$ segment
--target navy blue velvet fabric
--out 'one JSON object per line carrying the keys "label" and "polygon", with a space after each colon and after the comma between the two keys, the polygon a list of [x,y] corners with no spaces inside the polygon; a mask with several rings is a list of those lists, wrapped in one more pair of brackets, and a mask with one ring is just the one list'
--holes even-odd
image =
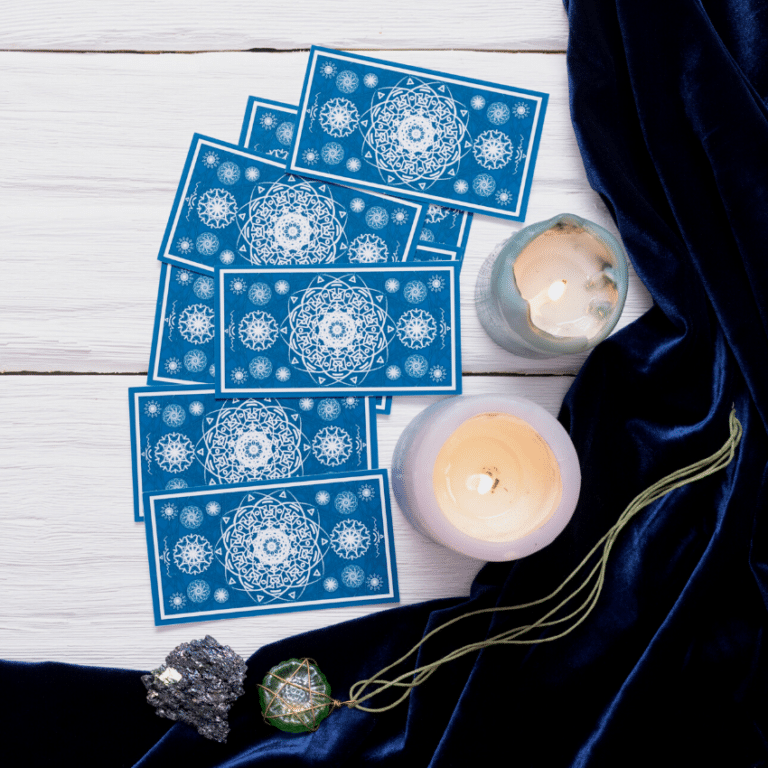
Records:
{"label": "navy blue velvet fabric", "polygon": [[[246,692],[231,711],[232,734],[226,746],[204,740],[190,728],[158,719],[146,703],[137,672],[53,665],[0,665],[3,753],[23,755],[12,765],[57,765],[63,756],[80,766],[291,766],[296,765],[467,766],[501,753],[515,766],[768,766],[768,658],[766,651],[768,588],[768,302],[768,6],[761,0],[566,0],[570,29],[568,60],[573,122],[590,182],[609,206],[637,272],[653,296],[654,306],[644,317],[602,343],[590,356],[566,397],[560,416],[575,442],[583,470],[580,504],[567,530],[547,549],[516,564],[489,564],[479,572],[470,597],[402,607],[264,647],[250,659]],[[728,437],[728,416],[733,403],[745,431],[735,460],[725,471],[667,496],[643,512],[622,535],[613,552],[604,593],[590,619],[565,639],[533,647],[492,649],[450,664],[437,673],[398,709],[379,716],[341,709],[312,734],[298,736],[273,730],[261,722],[256,686],[269,666],[293,655],[316,658],[338,697],[345,698],[352,683],[387,664],[434,626],[468,609],[533,600],[559,584],[638,492],[668,473],[714,452]],[[512,616],[474,618],[428,643],[419,655],[423,662],[512,624]]]}

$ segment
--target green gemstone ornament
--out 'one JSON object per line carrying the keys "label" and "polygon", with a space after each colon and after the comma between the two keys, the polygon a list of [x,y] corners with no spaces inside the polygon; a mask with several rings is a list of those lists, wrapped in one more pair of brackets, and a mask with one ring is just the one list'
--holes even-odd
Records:
{"label": "green gemstone ornament", "polygon": [[325,676],[312,660],[292,658],[277,665],[268,672],[259,688],[260,704],[265,721],[281,730],[294,733],[302,733],[315,731],[319,725],[330,713],[336,704],[330,696],[331,688]]}

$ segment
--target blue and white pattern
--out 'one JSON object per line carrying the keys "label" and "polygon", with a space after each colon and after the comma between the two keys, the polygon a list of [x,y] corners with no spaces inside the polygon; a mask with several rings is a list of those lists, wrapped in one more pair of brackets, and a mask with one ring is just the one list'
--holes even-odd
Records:
{"label": "blue and white pattern", "polygon": [[315,501],[318,505],[323,506],[327,505],[330,501],[330,495],[328,491],[323,490],[317,492],[315,496]]}
{"label": "blue and white pattern", "polygon": [[226,603],[229,599],[229,591],[225,588],[220,588],[214,591],[214,600],[218,603]]}
{"label": "blue and white pattern", "polygon": [[337,418],[341,413],[341,406],[336,398],[321,399],[317,406],[317,414],[325,421],[331,421]]}
{"label": "blue and white pattern", "polygon": [[294,131],[294,122],[282,122],[277,128],[275,134],[278,141],[284,146],[288,146],[292,143]]}
{"label": "blue and white pattern", "polygon": [[144,413],[150,417],[155,418],[160,415],[161,411],[160,404],[154,400],[150,400],[145,403],[144,408]]}
{"label": "blue and white pattern", "polygon": [[[523,221],[548,99],[546,94],[457,77],[313,46],[310,53],[307,76],[298,111],[298,135],[288,159],[288,170],[311,177],[314,173],[326,179],[431,202],[441,207],[456,207]],[[475,188],[472,181],[484,171],[491,175],[495,188],[508,190],[512,199],[505,205],[499,205],[493,196]],[[303,159],[306,152],[320,153],[323,162],[311,165]],[[513,158],[518,146],[528,162],[516,165]],[[358,158],[362,165],[344,166],[342,159]],[[326,155],[329,137],[336,144],[330,157]]]}
{"label": "blue and white pattern", "polygon": [[196,279],[193,285],[193,291],[196,297],[202,300],[209,300],[213,298],[214,292],[214,283],[212,278],[205,276],[201,276]]}
{"label": "blue and white pattern", "polygon": [[184,573],[191,575],[200,574],[209,568],[213,561],[213,550],[209,541],[203,536],[194,534],[185,536],[176,543],[173,550],[173,559],[177,567]]}
{"label": "blue and white pattern", "polygon": [[348,433],[343,428],[332,426],[321,429],[314,437],[312,444],[312,450],[316,458],[323,464],[330,467],[337,467],[345,462],[350,458],[352,451],[352,442]]}
{"label": "blue and white pattern", "polygon": [[185,528],[192,529],[199,528],[204,519],[203,512],[199,507],[192,505],[183,508],[179,516],[179,521]]}
{"label": "blue and white pattern", "polygon": [[194,459],[194,447],[187,436],[173,432],[162,436],[155,445],[154,452],[155,460],[160,468],[170,473],[178,473],[188,469]]}
{"label": "blue and white pattern", "polygon": [[211,501],[206,504],[205,510],[208,515],[213,516],[218,516],[221,512],[221,505],[215,501]]}
{"label": "blue and white pattern", "polygon": [[349,515],[355,512],[358,505],[358,501],[356,495],[349,491],[342,491],[335,497],[334,504],[336,511],[344,515]]}
{"label": "blue and white pattern", "polygon": [[165,370],[169,375],[174,376],[182,371],[182,367],[181,362],[178,358],[170,357],[165,362]]}
{"label": "blue and white pattern", "polygon": [[364,234],[357,237],[351,244],[349,250],[349,260],[354,263],[362,263],[367,264],[382,263],[388,260],[389,253],[386,244],[382,238],[372,234]]}
{"label": "blue and white pattern", "polygon": [[344,585],[351,588],[356,588],[362,585],[365,577],[365,573],[361,567],[357,565],[349,565],[342,570],[341,577]]}
{"label": "blue and white pattern", "polygon": [[[198,216],[204,225],[212,228],[219,229],[228,226],[234,221],[237,210],[236,201],[232,194],[222,189],[213,189],[205,192],[199,199],[197,207]],[[209,237],[205,232],[198,240],[198,250],[205,255],[210,255],[207,250],[203,250],[200,238]],[[208,249],[215,253],[216,249],[212,244]]]}
{"label": "blue and white pattern", "polygon": [[174,428],[181,426],[184,422],[186,418],[186,412],[184,408],[177,404],[170,404],[163,409],[162,421],[168,426]]}
{"label": "blue and white pattern", "polygon": [[205,370],[207,365],[207,357],[204,352],[198,349],[194,349],[186,353],[184,357],[184,365],[187,371],[194,374],[199,373]]}
{"label": "blue and white pattern", "polygon": [[203,344],[211,341],[214,336],[214,313],[209,306],[201,304],[195,304],[185,308],[179,317],[178,326],[179,331],[185,340],[194,344]]}
{"label": "blue and white pattern", "polygon": [[299,400],[299,406],[301,410],[306,411],[311,411],[314,407],[314,399],[306,397]]}
{"label": "blue and white pattern", "polygon": [[424,283],[419,280],[408,281],[403,290],[403,296],[410,304],[417,304],[422,302],[427,296],[427,289]]}
{"label": "blue and white pattern", "polygon": [[350,207],[353,212],[358,213],[362,212],[366,208],[365,203],[363,199],[359,198],[355,198],[350,202]]}
{"label": "blue and white pattern", "polygon": [[278,328],[274,318],[271,314],[261,311],[255,311],[247,314],[241,321],[238,328],[239,338],[248,349],[256,351],[263,351],[271,347],[277,340]]}
{"label": "blue and white pattern", "polygon": [[190,414],[195,417],[199,417],[205,412],[205,408],[202,402],[198,401],[194,401],[189,404],[188,410]]}
{"label": "blue and white pattern", "polygon": [[485,174],[479,174],[473,181],[473,189],[479,196],[486,197],[492,195],[495,189],[495,182],[492,176]]}
{"label": "blue and white pattern", "polygon": [[217,236],[209,232],[204,232],[203,234],[199,235],[196,241],[196,248],[199,254],[206,256],[212,256],[219,250],[219,240]]}
{"label": "blue and white pattern", "polygon": [[210,585],[204,580],[195,580],[190,582],[187,588],[187,597],[194,603],[203,603],[207,601],[210,596]]}
{"label": "blue and white pattern", "polygon": [[344,149],[341,144],[334,142],[328,142],[321,147],[321,159],[328,165],[334,166],[339,164],[344,158]]}
{"label": "blue and white pattern", "polygon": [[335,526],[331,533],[330,542],[335,553],[340,557],[346,559],[357,559],[363,556],[370,546],[371,538],[367,527],[356,519],[342,521]]}
{"label": "blue and white pattern", "polygon": [[407,347],[411,349],[422,349],[434,341],[437,331],[435,319],[429,312],[419,309],[414,309],[406,312],[398,318],[396,330],[399,340]]}
{"label": "blue and white pattern", "polygon": [[369,574],[365,580],[366,586],[371,592],[375,592],[379,591],[385,587],[385,581],[381,575],[373,573],[375,574]]}
{"label": "blue and white pattern", "polygon": [[357,494],[359,498],[365,502],[369,502],[373,500],[376,494],[374,486],[370,484],[364,484],[359,487]]}
{"label": "blue and white pattern", "polygon": [[368,209],[365,218],[366,222],[371,229],[379,230],[384,228],[389,223],[389,215],[385,209],[379,206],[375,206]]}
{"label": "blue and white pattern", "polygon": [[271,375],[273,368],[271,361],[267,357],[259,356],[250,361],[249,368],[249,372],[254,379],[261,380],[267,379]]}
{"label": "blue and white pattern", "polygon": [[218,180],[225,185],[234,185],[240,178],[241,172],[239,166],[232,162],[228,161],[218,166],[217,173]]}
{"label": "blue and white pattern", "polygon": [[405,359],[404,367],[406,374],[414,378],[421,378],[427,373],[429,365],[428,361],[424,356],[416,354],[418,355],[411,355]]}
{"label": "blue and white pattern", "polygon": [[248,296],[250,301],[257,306],[264,306],[268,304],[272,294],[270,287],[265,282],[257,282],[251,286],[248,292]]}
{"label": "blue and white pattern", "polygon": [[328,592],[333,592],[337,591],[339,587],[339,583],[337,579],[333,577],[327,577],[323,582],[323,588]]}

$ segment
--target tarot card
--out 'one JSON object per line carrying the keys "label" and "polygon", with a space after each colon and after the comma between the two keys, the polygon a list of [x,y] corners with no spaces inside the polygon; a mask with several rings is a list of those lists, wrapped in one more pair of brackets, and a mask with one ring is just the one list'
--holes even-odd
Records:
{"label": "tarot card", "polygon": [[515,220],[524,220],[548,97],[540,92],[466,78],[319,47],[311,47],[288,168],[295,173],[389,193],[404,197]]}
{"label": "tarot card", "polygon": [[129,389],[135,520],[143,520],[142,493],[208,485],[231,485],[251,481],[370,469],[378,466],[376,420],[373,404],[369,399],[350,396],[339,398],[279,398],[216,400],[213,389],[200,387],[141,387]]}
{"label": "tarot card", "polygon": [[195,134],[193,139],[159,254],[160,260],[182,267],[207,273],[213,272],[215,265],[243,264],[266,265],[399,262],[412,258],[425,215],[426,205],[301,178],[286,172],[283,161],[261,157],[239,147]]}
{"label": "tarot card", "polygon": [[[339,395],[452,394],[461,390],[459,293],[457,266],[453,262],[355,266],[352,271],[347,267],[218,268],[216,274],[216,397],[237,397],[249,394],[295,397],[316,394]],[[253,294],[266,298],[253,301]]]}
{"label": "tarot card", "polygon": [[297,106],[255,97],[249,97],[246,113],[241,130],[239,145],[255,154],[286,163],[288,158],[288,151],[293,139]]}
{"label": "tarot card", "polygon": [[235,486],[181,490],[145,494],[147,514],[146,535],[156,625],[160,625],[311,609],[395,602],[399,601],[387,473],[384,469],[289,480],[268,481]]}

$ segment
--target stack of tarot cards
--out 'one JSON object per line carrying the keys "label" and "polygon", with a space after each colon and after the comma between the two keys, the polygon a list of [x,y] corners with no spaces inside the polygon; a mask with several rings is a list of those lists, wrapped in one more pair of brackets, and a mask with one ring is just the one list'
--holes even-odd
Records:
{"label": "stack of tarot cards", "polygon": [[398,601],[398,591],[387,471],[378,467],[376,416],[387,414],[396,395],[447,395],[461,393],[459,274],[473,213],[524,220],[548,95],[312,47],[299,106],[250,97],[237,145],[194,134],[160,249],[161,273],[147,386],[129,389],[135,519],[145,523],[156,625],[306,609]]}

